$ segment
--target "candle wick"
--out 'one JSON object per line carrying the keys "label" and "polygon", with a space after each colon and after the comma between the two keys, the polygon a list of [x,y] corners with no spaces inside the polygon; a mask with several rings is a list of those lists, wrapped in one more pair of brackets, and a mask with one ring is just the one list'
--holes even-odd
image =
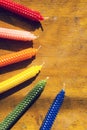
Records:
{"label": "candle wick", "polygon": [[40,45],[37,50],[38,50],[43,46]]}
{"label": "candle wick", "polygon": [[39,38],[39,36],[36,36],[36,38]]}
{"label": "candle wick", "polygon": [[44,20],[48,20],[50,18],[48,17],[44,17]]}
{"label": "candle wick", "polygon": [[63,91],[65,91],[65,88],[66,84],[64,82],[63,84]]}
{"label": "candle wick", "polygon": [[44,61],[41,66],[42,66],[46,63]]}
{"label": "candle wick", "polygon": [[46,79],[47,81],[49,78],[49,76],[47,76]]}

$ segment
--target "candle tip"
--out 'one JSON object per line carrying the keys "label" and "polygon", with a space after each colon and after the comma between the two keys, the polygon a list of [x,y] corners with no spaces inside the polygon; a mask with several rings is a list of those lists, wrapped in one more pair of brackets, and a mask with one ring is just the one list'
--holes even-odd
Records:
{"label": "candle tip", "polygon": [[48,17],[44,17],[44,20],[48,20],[50,18]]}
{"label": "candle tip", "polygon": [[46,79],[47,81],[49,78],[49,76],[47,76]]}
{"label": "candle tip", "polygon": [[42,66],[46,63],[44,61],[41,66]]}
{"label": "candle tip", "polygon": [[39,38],[39,34],[38,36],[35,37],[38,38]]}
{"label": "candle tip", "polygon": [[65,83],[63,83],[63,91],[65,91]]}
{"label": "candle tip", "polygon": [[36,39],[40,36],[33,35],[33,38]]}
{"label": "candle tip", "polygon": [[40,45],[37,50],[38,50],[43,46]]}

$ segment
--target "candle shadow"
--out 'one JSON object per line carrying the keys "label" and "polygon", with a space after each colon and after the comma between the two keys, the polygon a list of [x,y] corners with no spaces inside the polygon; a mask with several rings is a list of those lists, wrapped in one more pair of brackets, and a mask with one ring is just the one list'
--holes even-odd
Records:
{"label": "candle shadow", "polygon": [[63,104],[63,108],[64,110],[73,109],[87,109],[87,98],[85,97],[70,97],[66,96]]}
{"label": "candle shadow", "polygon": [[22,41],[18,41],[6,39],[1,38],[3,39],[0,39],[0,49],[2,49],[12,51],[17,51],[28,48],[33,47],[33,41],[25,41],[27,42]]}
{"label": "candle shadow", "polygon": [[33,31],[37,29],[41,28],[42,32],[43,30],[43,28],[40,22],[33,21],[25,18],[19,15],[16,15],[16,14],[6,10],[2,8],[0,8],[0,20],[13,25],[24,29],[25,30],[29,31]]}
{"label": "candle shadow", "polygon": [[[62,107],[62,111],[76,109],[80,108],[78,109],[83,109],[87,110],[87,98],[82,97],[84,98],[76,97],[72,98],[74,97],[68,97],[66,96],[63,103]],[[40,98],[38,102],[36,107],[39,106],[39,109],[43,111],[44,111],[44,106],[47,112],[48,108],[49,109],[54,99],[53,99],[50,97],[43,97],[41,98]]]}
{"label": "candle shadow", "polygon": [[33,60],[34,60],[36,56],[34,56],[30,59],[26,60],[16,63],[2,67],[0,69],[0,74],[3,74],[4,72],[4,74],[9,72],[12,71],[21,69],[26,67],[30,64],[31,64]]}
{"label": "candle shadow", "polygon": [[1,94],[0,95],[0,100],[1,100],[11,95],[24,88],[30,85],[37,77],[39,73],[36,75],[36,76],[24,82],[19,85],[18,85],[11,89]]}

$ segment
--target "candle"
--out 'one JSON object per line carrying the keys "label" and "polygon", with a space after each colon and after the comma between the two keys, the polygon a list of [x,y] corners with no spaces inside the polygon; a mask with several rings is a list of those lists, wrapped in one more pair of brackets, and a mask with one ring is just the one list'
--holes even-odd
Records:
{"label": "candle", "polygon": [[26,31],[19,30],[4,28],[0,28],[0,38],[2,38],[14,40],[28,41],[29,41],[33,40],[37,38],[35,35],[30,32]]}
{"label": "candle", "polygon": [[44,89],[44,88],[46,84],[47,80],[42,80],[40,81],[36,84],[36,85],[26,96],[16,107],[4,120],[0,123],[0,130],[7,130],[12,128],[14,124],[18,121],[18,118],[19,120],[21,116],[25,113],[28,108],[30,108],[30,107],[36,100],[40,95]]}
{"label": "candle", "polygon": [[44,19],[42,15],[41,17],[41,14],[37,11],[35,11],[24,6],[18,3],[14,2],[11,0],[0,0],[0,5],[2,8],[6,8],[5,9],[10,11],[16,14],[24,17],[28,19],[34,20],[35,21],[39,21]]}
{"label": "candle", "polygon": [[22,51],[15,52],[5,55],[0,56],[0,67],[6,66],[11,64],[19,62],[30,58],[36,55],[37,51],[37,49],[33,48],[27,48],[29,49],[20,50]]}
{"label": "candle", "polygon": [[28,68],[20,73],[6,80],[1,82],[0,85],[0,93],[2,93],[14,87],[27,80],[30,78],[34,77],[34,75],[35,77],[37,73],[38,74],[42,67],[42,65],[36,66],[38,65],[34,66],[33,66],[29,68]]}
{"label": "candle", "polygon": [[55,119],[57,115],[57,114],[59,111],[63,102],[64,98],[65,91],[63,90],[62,89],[58,95],[57,95],[52,104],[43,122],[41,128],[40,126],[40,130],[50,130]]}

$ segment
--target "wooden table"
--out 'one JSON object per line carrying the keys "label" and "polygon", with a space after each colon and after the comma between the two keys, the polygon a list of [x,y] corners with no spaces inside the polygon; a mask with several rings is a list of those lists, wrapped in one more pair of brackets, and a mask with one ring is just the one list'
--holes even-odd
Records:
{"label": "wooden table", "polygon": [[42,1],[34,0],[14,0],[26,6],[36,10],[40,11],[44,17],[49,17],[49,19],[42,21],[41,25],[32,23],[29,21],[22,18],[18,17],[11,13],[0,8],[0,27],[4,27],[16,29],[21,30],[25,30],[30,31],[36,35],[40,37],[32,42],[24,42],[0,39],[0,55],[11,53],[26,48],[33,46],[33,47],[38,48],[41,44],[41,47],[35,59],[31,61],[29,60],[19,63],[4,67],[0,69],[0,81],[3,81],[20,72],[33,65],[39,65],[45,62],[45,64],[42,69],[39,75],[31,82],[30,80],[24,83],[22,88],[21,86],[19,91],[14,90],[10,92],[3,94],[0,98],[0,121],[2,121],[15,107],[33,87],[39,80],[44,79],[48,76],[50,77],[44,91],[40,97],[36,102],[21,118],[14,126],[11,130],[39,130],[41,124],[47,112],[49,107],[57,93],[63,88],[63,84],[65,83],[65,87],[66,95],[64,102],[59,114],[56,119],[52,128],[52,130],[87,130],[87,0],[40,0]]}

